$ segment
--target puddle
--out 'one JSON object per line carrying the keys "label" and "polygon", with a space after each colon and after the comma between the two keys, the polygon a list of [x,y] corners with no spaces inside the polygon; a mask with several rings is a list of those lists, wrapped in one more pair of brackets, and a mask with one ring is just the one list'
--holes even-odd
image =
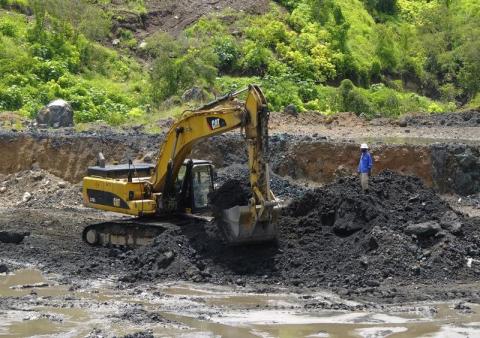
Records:
{"label": "puddle", "polygon": [[[304,310],[305,295],[292,294],[285,292],[258,294],[250,292],[241,292],[220,286],[180,283],[169,283],[139,287],[134,290],[118,290],[111,281],[82,281],[81,288],[55,284],[55,276],[44,276],[37,270],[20,270],[13,274],[0,275],[0,337],[84,337],[96,329],[108,337],[149,330],[157,337],[308,337],[374,338],[389,337],[393,338],[428,337],[469,337],[480,336],[480,305],[469,304],[473,313],[461,313],[453,309],[453,303],[411,304],[393,307],[385,313],[364,311],[352,312],[324,310]],[[306,298],[338,303],[339,297],[329,293],[312,293]],[[125,316],[129,308],[132,314]]]}
{"label": "puddle", "polygon": [[18,297],[27,295],[33,292],[40,296],[59,296],[65,294],[67,288],[63,286],[53,285],[49,285],[49,284],[39,271],[31,269],[21,269],[12,274],[4,276],[0,276],[0,297]]}

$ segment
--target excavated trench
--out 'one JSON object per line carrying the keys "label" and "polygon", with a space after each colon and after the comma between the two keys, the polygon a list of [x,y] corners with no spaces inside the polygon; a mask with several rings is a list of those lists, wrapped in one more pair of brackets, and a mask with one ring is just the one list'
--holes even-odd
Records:
{"label": "excavated trench", "polygon": [[[79,133],[69,130],[54,131],[0,132],[0,187],[0,230],[9,234],[13,231],[22,236],[18,244],[6,240],[0,246],[0,270],[11,272],[20,268],[35,267],[59,283],[62,289],[59,295],[47,297],[51,282],[27,286],[23,289],[4,288],[8,294],[0,295],[0,319],[7,322],[12,333],[21,318],[11,308],[29,309],[29,320],[22,319],[22,330],[37,328],[41,321],[45,330],[67,330],[81,322],[83,335],[95,336],[133,332],[139,327],[162,333],[166,330],[200,329],[214,332],[218,329],[243,330],[239,336],[248,336],[248,317],[275,316],[274,325],[253,327],[255,332],[261,329],[278,333],[278,314],[282,314],[281,322],[302,316],[303,323],[308,323],[308,336],[316,332],[333,332],[338,329],[352,330],[353,326],[312,326],[312,320],[332,318],[330,312],[383,317],[406,302],[453,300],[462,303],[445,305],[462,314],[477,311],[480,298],[477,281],[480,274],[480,218],[471,218],[453,209],[434,190],[468,195],[479,191],[480,145],[453,143],[382,144],[382,140],[372,143],[375,168],[370,194],[363,194],[355,177],[359,142],[335,142],[321,137],[275,134],[270,138],[270,161],[273,172],[272,188],[279,196],[291,198],[291,203],[283,209],[279,225],[279,241],[272,245],[231,247],[223,243],[214,224],[190,224],[166,231],[156,238],[153,246],[129,250],[87,246],[78,236],[86,225],[117,216],[82,208],[78,184],[85,173],[87,166],[95,163],[98,152],[102,152],[109,161],[154,161],[162,135],[148,135],[134,131],[118,132],[107,130]],[[240,135],[233,133],[203,141],[194,149],[193,157],[211,159],[219,169],[219,191],[224,188],[240,199],[245,195],[235,191],[246,184],[227,184],[234,178],[247,181],[245,146]],[[174,299],[166,289],[190,282],[186,295]],[[246,289],[254,294],[253,303],[234,302]],[[54,312],[58,305],[81,309],[81,320],[77,320],[77,312]],[[299,300],[273,302],[280,292]],[[215,296],[210,304],[208,290],[219,287],[223,296]],[[100,281],[108,281],[110,290],[97,290]],[[374,317],[376,329],[384,330],[382,323],[393,324],[388,321],[380,322]],[[418,328],[401,328],[407,337]],[[230,315],[242,319],[237,322],[229,322]],[[475,322],[474,317],[465,317],[465,323]],[[41,308],[31,309],[33,299]],[[0,293],[5,282],[0,274]],[[323,297],[324,291],[333,292],[331,297]],[[26,192],[32,193],[30,199],[23,200]],[[431,331],[445,330],[440,324]],[[91,300],[99,298],[102,307]],[[296,325],[294,337],[302,328]],[[265,305],[258,300],[265,296]],[[199,297],[194,288],[202,290]]]}
{"label": "excavated trench", "polygon": [[[164,134],[150,135],[134,132],[119,132],[106,131],[77,133],[73,131],[61,131],[49,132],[43,131],[17,132],[0,131],[0,146],[2,158],[0,162],[0,174],[9,174],[34,168],[41,168],[72,183],[80,182],[86,171],[87,166],[94,164],[98,153],[102,152],[109,162],[126,162],[129,158],[138,161],[154,159]],[[456,193],[462,195],[474,194],[480,191],[480,173],[477,168],[480,163],[480,144],[443,144],[439,143],[425,144],[383,144],[379,141],[371,146],[375,164],[375,172],[390,170],[399,173],[418,177],[428,186],[432,186],[442,193]],[[280,176],[287,176],[295,180],[315,182],[323,184],[332,182],[337,178],[355,173],[358,159],[358,145],[354,142],[335,142],[326,140],[320,137],[299,136],[284,134],[270,136],[270,160],[273,171]],[[224,167],[240,163],[246,163],[247,156],[243,140],[240,135],[233,133],[203,141],[196,146],[192,156],[212,160],[217,167]]]}

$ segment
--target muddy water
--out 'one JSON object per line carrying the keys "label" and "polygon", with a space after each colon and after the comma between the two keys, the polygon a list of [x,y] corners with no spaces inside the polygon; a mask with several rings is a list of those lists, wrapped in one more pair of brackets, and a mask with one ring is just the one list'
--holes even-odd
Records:
{"label": "muddy water", "polygon": [[470,311],[454,310],[454,303],[426,303],[387,307],[381,311],[360,311],[356,312],[323,310],[305,310],[305,299],[331,303],[341,303],[353,306],[355,302],[343,301],[334,294],[323,292],[304,294],[292,294],[282,290],[269,294],[261,294],[218,286],[181,283],[167,283],[137,287],[133,289],[123,289],[111,281],[79,281],[70,285],[61,285],[56,282],[58,276],[44,276],[36,270],[20,270],[13,274],[0,275],[0,337],[46,336],[51,337],[83,337],[93,332],[106,336],[121,335],[150,329],[155,336],[208,337],[376,337],[480,337],[480,305],[468,304]]}

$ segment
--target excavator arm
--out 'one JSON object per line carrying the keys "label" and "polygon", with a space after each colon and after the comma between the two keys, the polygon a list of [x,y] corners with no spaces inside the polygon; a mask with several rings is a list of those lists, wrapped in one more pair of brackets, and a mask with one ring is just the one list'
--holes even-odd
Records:
{"label": "excavator arm", "polygon": [[[160,150],[159,157],[152,175],[147,179],[110,180],[94,177],[84,177],[84,201],[87,206],[139,216],[171,213],[178,210],[175,186],[175,180],[182,165],[194,146],[204,139],[236,129],[242,129],[244,133],[249,157],[250,182],[252,191],[252,197],[247,205],[234,207],[223,211],[218,220],[228,240],[233,243],[238,243],[271,240],[276,237],[277,202],[269,186],[269,170],[266,156],[268,149],[268,113],[266,100],[260,88],[254,84],[243,90],[226,95],[194,111],[185,112],[181,117],[170,129]],[[117,199],[115,204],[98,204],[94,196],[106,195]],[[238,101],[238,95],[248,91],[245,102]]]}

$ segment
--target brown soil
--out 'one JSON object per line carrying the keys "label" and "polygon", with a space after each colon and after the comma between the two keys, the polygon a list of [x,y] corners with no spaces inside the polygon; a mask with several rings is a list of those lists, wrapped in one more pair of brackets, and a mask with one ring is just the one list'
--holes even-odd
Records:
{"label": "brown soil", "polygon": [[250,14],[264,14],[269,8],[269,1],[265,0],[246,0],[242,1],[226,0],[216,0],[212,1],[200,0],[196,0],[192,1],[184,0],[175,1],[171,0],[146,0],[147,13],[141,16],[127,11],[121,10],[122,6],[118,6],[116,19],[119,26],[128,28],[136,32],[139,37],[145,37],[156,32],[167,32],[176,35],[182,32],[185,28],[199,20],[202,16],[221,12],[226,13],[230,10],[234,12],[240,11]]}
{"label": "brown soil", "polygon": [[140,158],[147,152],[157,146],[157,142],[154,136],[143,135],[135,138],[133,133],[128,134],[107,132],[99,133],[95,132],[79,133],[69,130],[60,130],[53,132],[34,131],[30,132],[10,132],[0,131],[0,149],[2,149],[2,161],[0,161],[0,173],[8,174],[33,168],[42,168],[57,176],[75,183],[79,182],[86,173],[86,166],[95,164],[98,153],[102,152],[111,163],[115,161],[125,162],[130,158],[135,160]]}
{"label": "brown soil", "polygon": [[[465,121],[461,118],[446,117],[442,120],[440,115],[433,115],[421,118],[417,117],[405,117],[405,124],[399,125],[400,120],[381,118],[369,121],[359,117],[352,113],[340,113],[333,116],[327,117],[314,113],[301,113],[297,117],[283,113],[271,113],[270,131],[275,134],[288,133],[292,134],[315,135],[337,141],[350,140],[357,142],[366,142],[392,144],[430,144],[438,142],[443,143],[457,143],[480,144],[480,125],[475,117]],[[451,122],[440,123],[445,120]]]}
{"label": "brown soil", "polygon": [[[289,176],[295,179],[310,180],[321,183],[328,183],[338,177],[351,175],[356,173],[358,162],[358,143],[312,142],[307,140],[288,144],[283,149],[281,159],[273,162],[274,171],[283,176]],[[428,185],[433,185],[431,159],[429,147],[410,145],[395,146],[383,145],[374,145],[371,150],[375,165],[375,173],[388,169],[404,174],[414,175],[421,178]]]}

